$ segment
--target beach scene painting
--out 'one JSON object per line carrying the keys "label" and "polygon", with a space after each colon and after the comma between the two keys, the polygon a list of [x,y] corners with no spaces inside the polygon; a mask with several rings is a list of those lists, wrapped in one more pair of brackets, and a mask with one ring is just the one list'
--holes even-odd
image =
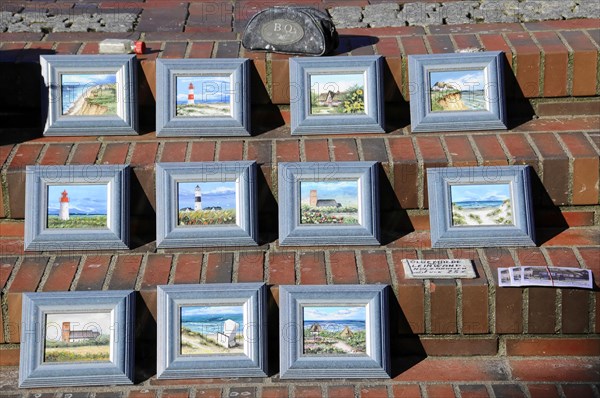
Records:
{"label": "beach scene painting", "polygon": [[108,184],[71,184],[69,185],[49,185],[47,188],[47,228],[99,229],[108,227]]}
{"label": "beach scene painting", "polygon": [[307,355],[320,355],[324,354],[343,355],[366,355],[366,306],[304,306],[303,311],[303,353]]}
{"label": "beach scene painting", "polygon": [[469,184],[467,185],[451,185],[450,188],[452,208],[452,222],[453,226],[489,226],[514,225],[513,211],[512,206],[510,184]]}
{"label": "beach scene painting", "polygon": [[117,115],[118,96],[117,95],[117,81],[116,74],[61,74],[61,93],[62,115],[69,116],[110,116]]}
{"label": "beach scene painting", "polygon": [[310,115],[316,115],[362,114],[365,114],[365,78],[363,73],[342,73],[338,74],[310,74]]}
{"label": "beach scene painting", "polygon": [[459,70],[457,71],[438,71],[429,73],[430,85],[430,101],[431,111],[479,111],[488,110],[488,103],[485,88],[486,81],[485,80],[484,70]]}
{"label": "beach scene painting", "polygon": [[52,363],[71,362],[105,362],[110,361],[111,312],[100,313],[55,313],[46,315],[44,354],[44,362]]}
{"label": "beach scene painting", "polygon": [[347,181],[300,181],[300,188],[301,203],[300,214],[300,224],[346,224],[355,225],[359,224],[358,201],[358,180],[349,180]]}
{"label": "beach scene painting", "polygon": [[198,182],[179,182],[177,195],[178,197],[178,226],[225,225],[236,224],[236,181],[214,182]]}
{"label": "beach scene painting", "polygon": [[181,306],[180,311],[180,355],[243,354],[244,350],[244,344],[243,327],[244,323],[243,312],[243,306],[205,306]]}
{"label": "beach scene painting", "polygon": [[215,117],[232,116],[232,108],[231,77],[228,75],[200,75],[196,76],[176,76],[176,117]]}

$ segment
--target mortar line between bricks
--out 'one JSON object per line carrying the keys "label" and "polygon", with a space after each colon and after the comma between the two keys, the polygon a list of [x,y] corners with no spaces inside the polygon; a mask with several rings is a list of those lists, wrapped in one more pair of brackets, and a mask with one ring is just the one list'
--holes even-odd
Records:
{"label": "mortar line between bricks", "polygon": [[242,143],[242,159],[244,160],[248,160],[248,147],[249,145],[248,140],[243,140]]}
{"label": "mortar line between bricks", "polygon": [[477,252],[484,272],[488,281],[488,305],[489,311],[488,318],[489,328],[490,334],[496,334],[496,305],[495,300],[496,294],[496,286],[494,277],[484,252],[483,248],[475,249]]}
{"label": "mortar line between bricks", "polygon": [[132,156],[133,158],[134,148],[135,144],[132,142],[130,143],[128,143],[127,152],[125,159],[124,164],[130,164],[131,162]]}
{"label": "mortar line between bricks", "polygon": [[186,148],[186,152],[184,156],[184,162],[190,162],[192,150],[193,141],[187,141]]}
{"label": "mortar line between bricks", "polygon": [[359,281],[359,284],[364,284],[366,283],[366,279],[365,275],[364,266],[362,259],[361,251],[359,249],[355,249],[354,253],[356,261],[357,272]]}
{"label": "mortar line between bricks", "polygon": [[331,263],[330,252],[331,251],[327,250],[322,252],[324,252],[325,272],[326,274],[326,284],[334,284],[333,282],[333,278],[331,268]]}
{"label": "mortar line between bricks", "polygon": [[587,132],[582,132],[582,134],[591,145],[597,153],[599,157],[600,155],[600,147],[598,147],[594,141]]}
{"label": "mortar line between bricks", "polygon": [[299,157],[301,162],[306,162],[305,145],[305,138],[306,137],[302,136],[299,141]]}
{"label": "mortar line between bricks", "polygon": [[174,283],[174,279],[180,253],[173,253],[170,264],[169,274],[168,275],[167,282],[166,284],[170,285]]}
{"label": "mortar line between bricks", "polygon": [[446,158],[447,160],[448,158],[448,166],[451,167],[453,166],[453,159],[447,146],[447,144],[443,136],[440,136],[440,140],[441,146],[445,154]]}
{"label": "mortar line between bricks", "polygon": [[357,153],[359,157],[359,161],[364,161],[364,155],[362,145],[362,139],[354,138],[355,141],[357,149]]}
{"label": "mortar line between bricks", "polygon": [[417,205],[419,209],[424,209],[424,192],[423,185],[425,174],[425,164],[418,144],[415,136],[410,137],[414,150],[417,163],[417,172],[418,190],[417,194],[418,196]]}
{"label": "mortar line between bricks", "polygon": [[535,144],[530,134],[528,133],[524,133],[524,136],[526,140],[536,155],[538,168],[538,174],[540,181],[543,181],[544,173],[543,166],[544,162],[543,161],[544,159],[541,153],[538,148]]}
{"label": "mortar line between bricks", "polygon": [[560,398],[567,398],[565,393],[562,387],[558,382],[556,385],[556,387],[557,391]]}
{"label": "mortar line between bricks", "polygon": [[494,134],[495,137],[504,152],[504,154],[507,160],[509,165],[515,165],[516,159],[510,152],[507,147],[506,144],[502,138],[500,134]]}
{"label": "mortar line between bricks", "polygon": [[233,252],[232,277],[232,283],[236,283],[238,282],[239,272],[239,266],[240,252],[241,251],[237,250]]}
{"label": "mortar line between bricks", "polygon": [[394,287],[398,287],[398,277],[395,271],[395,269],[392,252],[390,249],[386,248],[385,250],[387,265],[388,263],[388,268],[391,280],[391,286],[394,291]]}
{"label": "mortar line between bricks", "polygon": [[217,139],[215,143],[215,149],[214,158],[215,162],[219,161],[220,150],[221,146],[221,139]]}
{"label": "mortar line between bricks", "polygon": [[96,159],[95,164],[101,164],[101,159],[102,161],[105,151],[106,151],[107,143],[102,140],[100,140],[100,145],[101,143]]}
{"label": "mortar line between bricks", "polygon": [[0,295],[0,311],[2,312],[3,332],[3,337],[5,342],[11,342],[10,333],[10,321],[8,315],[8,288],[12,283],[15,278],[18,271],[21,267],[23,261],[23,257],[19,257],[16,262],[11,273],[6,283],[3,291]]}
{"label": "mortar line between bricks", "polygon": [[[555,289],[556,294],[555,295],[555,319],[554,332],[562,332],[562,313],[561,309],[562,297],[562,289]],[[547,248],[541,247],[540,251],[545,260],[549,266],[553,266],[553,263],[549,254],[546,249]]]}
{"label": "mortar line between bricks", "polygon": [[572,96],[573,87],[574,67],[574,54],[575,52],[568,42],[560,33],[560,31],[556,31],[557,35],[560,40],[567,50],[568,59],[567,60],[567,85],[566,89],[568,96]]}
{"label": "mortar line between bricks", "polygon": [[203,253],[202,258],[201,272],[200,279],[200,283],[202,284],[206,283],[207,271],[208,265],[208,261],[209,253]]}
{"label": "mortar line between bricks", "polygon": [[74,144],[71,144],[70,150],[64,163],[65,165],[70,164],[75,154],[77,147],[78,149],[78,144],[76,143],[72,143]]}
{"label": "mortar line between bricks", "polygon": [[327,138],[327,145],[328,149],[329,157],[333,163],[335,160],[335,152],[333,148],[332,138]]}
{"label": "mortar line between bricks", "polygon": [[540,96],[543,96],[544,92],[545,78],[545,70],[546,60],[545,62],[546,55],[542,45],[541,46],[535,35],[528,31],[530,37],[534,43],[538,47],[540,58],[539,67],[539,71],[538,88]]}
{"label": "mortar line between bricks", "polygon": [[143,277],[145,273],[148,259],[149,253],[144,253],[142,257],[140,265],[136,279],[134,286],[135,286],[134,290],[139,291],[141,290],[141,286],[143,281]]}
{"label": "mortar line between bricks", "polygon": [[575,158],[571,152],[558,133],[552,133],[565,153],[566,153],[569,159],[569,167],[568,174],[570,178],[568,180],[568,192],[567,199],[569,204],[573,204],[574,191],[573,193],[574,186],[573,182],[574,178],[574,166]]}
{"label": "mortar line between bricks", "polygon": [[118,254],[112,255],[109,264],[101,290],[108,290],[114,271],[116,267],[116,263],[118,258]]}
{"label": "mortar line between bricks", "polygon": [[501,397],[496,397],[496,395],[491,385],[491,383],[487,382],[483,384],[488,392],[489,398],[503,398]]}
{"label": "mortar line between bricks", "polygon": [[474,154],[477,160],[477,164],[481,166],[485,165],[484,164],[484,160],[476,144],[472,135],[473,134],[469,134],[468,133],[467,138],[470,144]]}
{"label": "mortar line between bricks", "polygon": [[74,290],[78,282],[84,267],[87,258],[87,254],[82,254],[72,281],[69,287],[69,291],[70,291]]}
{"label": "mortar line between bricks", "polygon": [[295,282],[294,284],[298,285],[302,283],[301,279],[300,258],[302,254],[302,253],[306,253],[306,251],[302,252],[298,252],[294,251],[293,256],[294,254],[294,264],[295,278]]}
{"label": "mortar line between bricks", "polygon": [[[523,334],[529,333],[528,329],[529,325],[529,297],[530,287],[524,287],[522,293],[521,301],[522,303],[522,308]],[[522,267],[523,265],[521,263],[515,248],[509,248],[508,251],[510,254],[516,267]]]}
{"label": "mortar line between bricks", "polygon": [[42,291],[45,284],[51,272],[53,266],[56,260],[56,256],[52,255],[49,259],[46,265],[43,273],[39,283],[37,287],[38,288],[33,291]]}

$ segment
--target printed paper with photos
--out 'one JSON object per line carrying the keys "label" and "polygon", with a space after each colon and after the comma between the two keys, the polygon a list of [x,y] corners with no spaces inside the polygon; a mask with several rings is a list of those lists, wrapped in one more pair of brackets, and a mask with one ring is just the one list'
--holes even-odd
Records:
{"label": "printed paper with photos", "polygon": [[106,312],[98,313],[55,313],[46,315],[44,357],[44,362],[54,363],[71,362],[105,362],[110,360],[111,313]]}
{"label": "printed paper with photos", "polygon": [[64,185],[49,185],[47,188],[47,228],[82,229],[102,229],[108,227],[108,185],[104,184],[66,184]]}
{"label": "printed paper with photos", "polygon": [[231,76],[227,75],[199,75],[195,76],[176,76],[176,117],[195,117],[202,118],[232,116]]}
{"label": "printed paper with photos", "polygon": [[300,224],[350,224],[354,225],[359,224],[358,193],[358,181],[355,180],[351,181],[301,181],[300,184],[301,207],[300,212]]}
{"label": "printed paper with photos", "polygon": [[310,115],[316,115],[362,114],[365,114],[365,78],[363,73],[342,73],[338,74],[310,74]]}
{"label": "printed paper with photos", "polygon": [[236,181],[214,182],[199,182],[180,182],[177,184],[178,190],[178,226],[227,225],[236,223]]}
{"label": "printed paper with photos", "polygon": [[233,354],[243,354],[245,341],[243,335],[244,319],[242,306],[182,306],[180,310],[180,333],[181,338],[180,355]]}
{"label": "printed paper with photos", "polygon": [[514,225],[512,200],[510,184],[469,184],[465,185],[450,185],[452,208],[452,222],[453,226],[491,226]]}
{"label": "printed paper with photos", "polygon": [[475,111],[488,110],[488,104],[486,96],[485,83],[485,76],[483,70],[460,70],[458,71],[433,71],[429,73],[430,83],[430,101],[431,111]]}
{"label": "printed paper with photos", "polygon": [[303,354],[310,355],[328,354],[339,355],[366,355],[366,308],[362,306],[304,306],[303,311]]}
{"label": "printed paper with photos", "polygon": [[68,116],[111,116],[117,114],[117,106],[118,102],[117,89],[117,82],[115,74],[63,74],[61,77],[61,92],[62,114]]}

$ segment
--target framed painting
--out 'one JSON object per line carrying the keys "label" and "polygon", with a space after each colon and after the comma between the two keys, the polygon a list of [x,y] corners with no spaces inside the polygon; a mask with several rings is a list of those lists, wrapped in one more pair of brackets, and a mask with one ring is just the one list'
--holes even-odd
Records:
{"label": "framed painting", "polygon": [[19,387],[24,388],[94,385],[133,384],[134,356],[134,301],[135,295],[133,291],[90,291],[80,292],[22,293],[22,320],[19,378]]}
{"label": "framed painting", "polygon": [[279,163],[279,244],[283,246],[304,245],[308,246],[319,245],[379,245],[378,180],[378,162],[303,162],[301,163]]}
{"label": "framed painting", "polygon": [[306,378],[389,378],[390,366],[388,319],[388,285],[334,285],[284,286],[279,289],[280,327],[280,379]]}
{"label": "framed painting", "polygon": [[74,166],[26,166],[25,227],[24,248],[28,251],[128,249],[129,239],[129,169],[127,165],[96,165]]}
{"label": "framed painting", "polygon": [[530,166],[482,166],[481,167],[447,168],[428,168],[427,173],[432,246],[437,248],[456,247],[535,246],[535,234],[530,183]]}
{"label": "framed painting", "polygon": [[453,53],[422,55],[408,55],[410,101],[411,131],[416,132],[427,132],[450,131],[507,129],[503,72],[503,53],[498,51],[474,53]]}
{"label": "framed painting", "polygon": [[135,55],[40,55],[41,69],[44,81],[44,89],[42,109],[45,122],[44,135],[51,136],[134,135],[138,134],[136,59]]}
{"label": "framed painting", "polygon": [[158,286],[157,306],[158,310],[158,330],[157,379],[201,378],[260,377],[267,376],[267,352],[266,325],[266,286],[262,283],[219,284],[219,283],[199,285],[180,285]]}
{"label": "framed painting", "polygon": [[249,59],[157,59],[156,64],[157,94],[156,123],[156,136],[250,136],[250,94]]}
{"label": "framed painting", "polygon": [[290,80],[291,135],[316,134],[385,133],[382,75],[382,56],[354,56],[352,57],[295,58],[289,59]]}
{"label": "framed painting", "polygon": [[160,163],[156,165],[157,225],[157,248],[219,246],[240,246],[257,245],[258,233],[257,229],[256,174],[256,163],[252,161],[222,162]]}

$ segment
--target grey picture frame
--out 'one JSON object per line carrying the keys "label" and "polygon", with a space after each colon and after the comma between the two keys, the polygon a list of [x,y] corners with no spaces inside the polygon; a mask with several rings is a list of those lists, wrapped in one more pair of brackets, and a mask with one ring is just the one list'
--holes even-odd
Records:
{"label": "grey picture frame", "polygon": [[[267,377],[266,298],[266,285],[262,283],[211,283],[213,284],[165,285],[157,287],[158,328],[157,333],[157,379],[163,379],[254,377]],[[244,342],[243,353],[185,355],[181,354],[179,349],[181,342],[181,307],[194,305],[199,306],[215,306],[234,305],[243,307],[243,325]]]}
{"label": "grey picture frame", "polygon": [[[279,288],[280,328],[280,379],[357,378],[390,378],[390,362],[388,312],[388,285],[325,285],[299,286],[283,285]],[[366,332],[365,355],[304,354],[304,310],[305,306],[329,306],[333,307],[366,306],[365,328]]]}
{"label": "grey picture frame", "polygon": [[[302,58],[298,57],[289,59],[290,87],[291,135],[326,134],[369,133],[385,133],[385,125],[383,95],[383,57],[374,55],[372,56],[334,57],[316,58]],[[315,115],[311,114],[311,75],[333,75],[337,74],[364,74],[364,114],[337,114]],[[323,83],[323,90],[337,89],[339,94],[341,85],[333,77],[331,82]]]}
{"label": "grey picture frame", "polygon": [[[421,55],[408,55],[408,66],[410,103],[411,131],[416,133],[423,132],[430,132],[507,129],[507,121],[505,99],[503,63],[504,63],[504,53],[499,51],[472,53],[452,53]],[[482,101],[486,109],[476,110],[455,110],[433,111],[431,99],[432,86],[441,82],[431,82],[431,73],[448,73],[457,71],[481,71],[484,79]],[[475,87],[475,79],[459,83],[457,79],[452,83],[440,86],[443,90],[467,87],[473,100],[477,99]]]}
{"label": "grey picture frame", "polygon": [[[250,60],[243,58],[219,58],[217,59],[157,59],[156,65],[157,102],[156,113],[156,133],[158,137],[173,136],[251,136],[250,123]],[[177,77],[218,76],[229,76],[230,82],[230,115],[224,115],[208,117],[190,117],[176,116],[177,90]]]}
{"label": "grey picture frame", "polygon": [[[129,176],[130,170],[128,165],[87,165],[51,166],[31,165],[26,167],[24,250],[29,251],[51,251],[127,249],[129,244]],[[106,185],[107,199],[106,228],[48,228],[49,187],[57,185]]]}
{"label": "grey picture frame", "polygon": [[[530,166],[491,166],[432,168],[427,169],[427,183],[429,199],[429,210],[431,229],[431,242],[433,248],[466,247],[530,246],[535,246],[535,232],[532,201]],[[454,225],[451,191],[453,185],[481,186],[509,185],[509,207],[512,219],[512,224],[506,225]]]}
{"label": "grey picture frame", "polygon": [[[222,162],[190,162],[156,163],[156,196],[157,248],[163,248],[234,246],[256,246],[258,242],[257,197],[256,163],[252,161],[227,161]],[[184,226],[178,225],[178,206],[177,187],[180,182],[235,182],[236,188],[236,217],[235,224],[218,225]]]}
{"label": "grey picture frame", "polygon": [[[43,80],[42,109],[42,120],[45,120],[44,136],[85,136],[108,135],[138,135],[137,90],[137,62],[136,55],[40,55],[40,63]],[[116,94],[117,102],[115,115],[96,116],[90,115],[63,115],[62,76],[68,74],[94,74],[92,73],[109,74],[116,74]]]}
{"label": "grey picture frame", "polygon": [[[378,176],[379,166],[377,162],[364,161],[366,162],[283,162],[278,164],[279,239],[279,245],[284,246],[347,245],[379,245],[380,241]],[[301,182],[335,183],[341,181],[357,181],[358,220],[357,224],[302,224],[301,219]]]}
{"label": "grey picture frame", "polygon": [[[133,291],[116,290],[110,291],[65,292],[22,293],[22,323],[20,353],[19,384],[20,388],[133,384],[134,366],[135,295]],[[106,313],[110,313],[110,361],[44,363],[45,339],[50,328],[46,322],[46,316],[50,314],[91,313]],[[99,324],[89,324],[94,331],[99,329]]]}

